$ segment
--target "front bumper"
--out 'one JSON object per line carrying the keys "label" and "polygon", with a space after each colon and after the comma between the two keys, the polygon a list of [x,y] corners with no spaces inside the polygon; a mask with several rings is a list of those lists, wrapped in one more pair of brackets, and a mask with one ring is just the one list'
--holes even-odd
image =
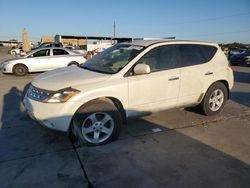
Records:
{"label": "front bumper", "polygon": [[8,64],[6,65],[1,65],[0,68],[1,72],[4,73],[12,73],[12,66]]}
{"label": "front bumper", "polygon": [[70,126],[71,120],[74,114],[81,105],[80,103],[76,102],[56,103],[45,103],[36,101],[29,98],[26,95],[23,101],[23,103],[28,115],[30,116],[30,118],[37,121],[44,126],[49,128],[52,129],[61,131],[66,132],[68,131]]}

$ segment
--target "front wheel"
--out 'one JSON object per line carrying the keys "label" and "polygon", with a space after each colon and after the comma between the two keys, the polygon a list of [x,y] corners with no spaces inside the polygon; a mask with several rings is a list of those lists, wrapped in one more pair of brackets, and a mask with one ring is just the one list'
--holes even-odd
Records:
{"label": "front wheel", "polygon": [[119,112],[115,106],[110,102],[99,100],[95,100],[90,102],[76,113],[73,119],[73,127],[75,136],[77,137],[81,144],[94,145],[100,145],[108,143],[112,141],[117,138],[120,132],[121,126],[121,116]]}
{"label": "front wheel", "polygon": [[228,98],[228,91],[226,87],[223,83],[219,82],[218,82],[214,84],[208,89],[208,90],[201,104],[200,105],[201,111],[206,115],[213,115],[217,113],[221,112]]}
{"label": "front wheel", "polygon": [[15,65],[13,68],[13,73],[17,76],[25,76],[28,72],[28,70],[26,66],[21,64],[17,64],[19,65]]}

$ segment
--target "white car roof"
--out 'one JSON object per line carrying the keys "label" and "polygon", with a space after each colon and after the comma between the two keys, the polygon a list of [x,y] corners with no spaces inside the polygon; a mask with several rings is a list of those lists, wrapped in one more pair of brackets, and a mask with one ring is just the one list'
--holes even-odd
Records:
{"label": "white car roof", "polygon": [[127,43],[130,44],[140,46],[146,47],[154,44],[161,43],[176,43],[174,42],[179,43],[186,43],[201,44],[214,45],[212,46],[216,45],[216,44],[209,42],[198,41],[186,40],[181,40],[165,39],[161,39],[157,40],[134,40],[130,42]]}
{"label": "white car roof", "polygon": [[31,51],[32,54],[36,52],[41,50],[52,49],[61,49],[66,51],[70,53],[71,54],[75,54],[75,52],[67,48],[61,47],[45,47],[43,48],[39,48]]}

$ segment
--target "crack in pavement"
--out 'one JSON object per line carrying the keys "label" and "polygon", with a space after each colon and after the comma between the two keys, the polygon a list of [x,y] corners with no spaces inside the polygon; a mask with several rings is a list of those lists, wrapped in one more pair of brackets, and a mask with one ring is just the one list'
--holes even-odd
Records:
{"label": "crack in pavement", "polygon": [[69,138],[71,143],[73,147],[73,151],[74,150],[77,157],[77,159],[83,172],[85,180],[87,181],[88,188],[94,188],[93,183],[91,182],[89,177],[88,176],[87,172],[82,161],[81,160],[80,156],[75,145],[74,146],[74,142],[73,138]]}

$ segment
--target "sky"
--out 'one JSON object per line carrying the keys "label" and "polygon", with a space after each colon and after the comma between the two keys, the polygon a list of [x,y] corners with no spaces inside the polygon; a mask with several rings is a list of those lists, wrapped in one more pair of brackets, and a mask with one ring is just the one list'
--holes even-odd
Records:
{"label": "sky", "polygon": [[30,41],[39,41],[42,36],[53,36],[57,34],[67,35],[102,36],[113,36],[113,27],[115,21],[116,25],[116,37],[151,38],[176,37],[178,39],[185,39],[209,41],[219,43],[239,42],[246,43],[250,43],[250,0],[122,0],[96,0],[94,1],[78,0],[0,0],[0,40],[16,39],[21,40],[21,34],[24,27],[29,33]]}

